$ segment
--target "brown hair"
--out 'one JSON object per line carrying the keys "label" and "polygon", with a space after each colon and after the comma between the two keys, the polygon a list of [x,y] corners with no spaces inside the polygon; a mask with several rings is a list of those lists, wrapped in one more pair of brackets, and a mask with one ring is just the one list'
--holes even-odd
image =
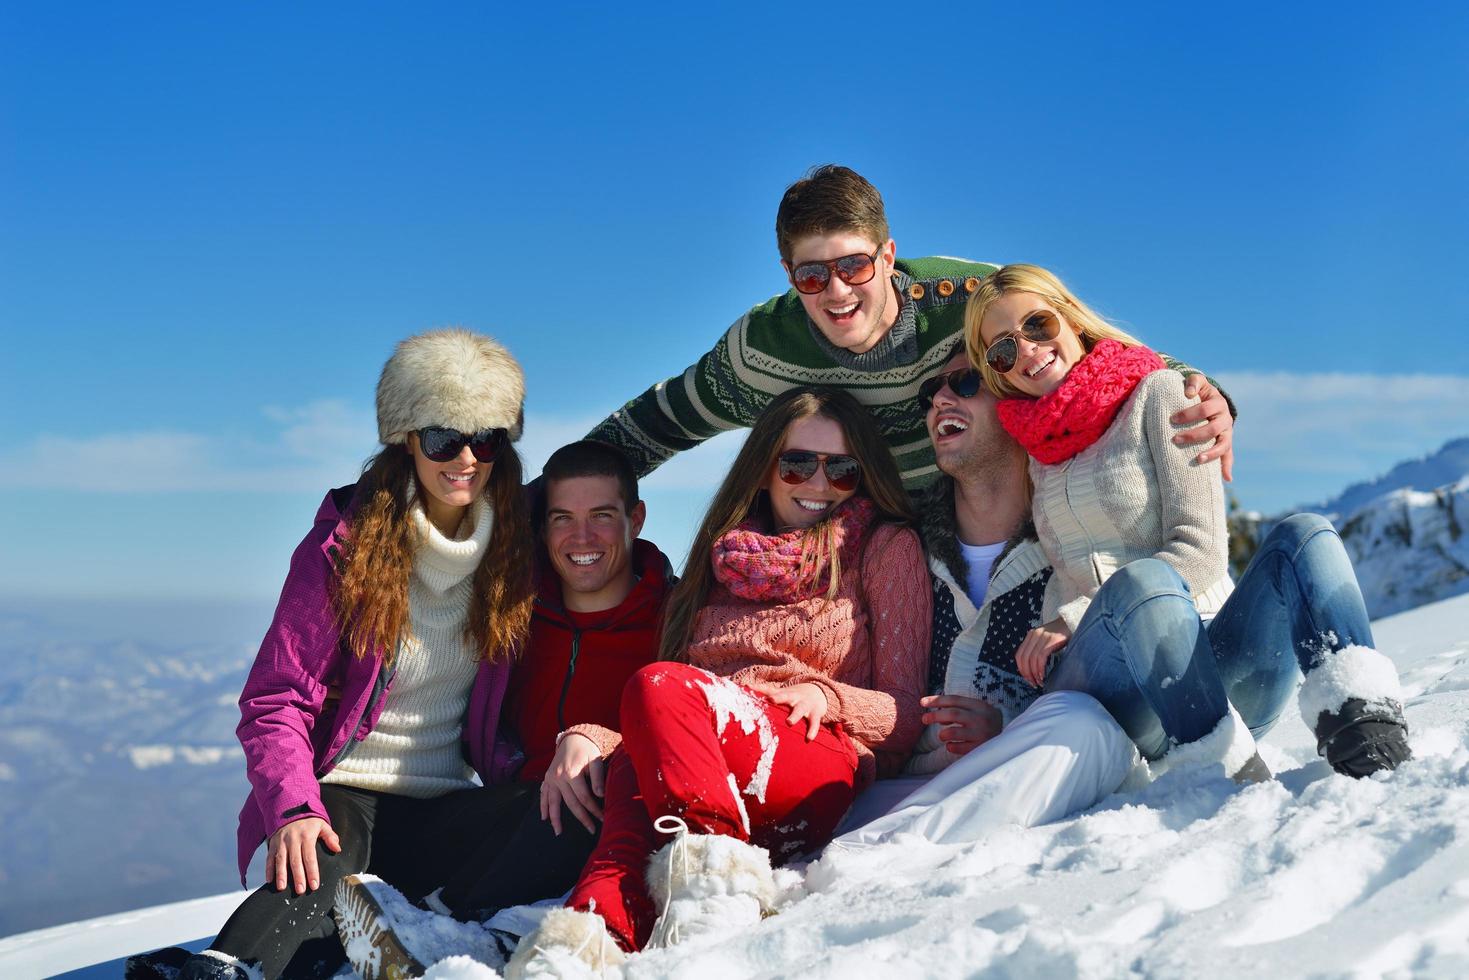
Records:
{"label": "brown hair", "polygon": [[801,237],[847,232],[857,232],[869,237],[879,246],[885,245],[890,236],[882,197],[873,185],[850,168],[832,164],[814,167],[806,176],[787,187],[779,206],[776,221],[777,246],[782,259],[788,265],[792,260],[792,244]]}
{"label": "brown hair", "polygon": [[580,440],[557,449],[542,467],[541,479],[542,487],[535,504],[535,524],[538,533],[543,532],[546,519],[547,502],[551,482],[580,477],[610,477],[617,482],[625,514],[630,514],[640,499],[637,473],[624,452],[613,445],[595,440]]}
{"label": "brown hair", "polygon": [[1129,347],[1142,346],[1142,342],[1109,323],[1072,293],[1054,273],[1036,265],[1013,263],[1004,266],[982,279],[977,289],[969,296],[964,317],[964,340],[971,362],[980,372],[987,386],[997,398],[1028,397],[1003,376],[989,366],[985,359],[985,345],[981,332],[982,321],[990,306],[1004,296],[1014,292],[1032,293],[1040,298],[1062,315],[1062,329],[1072,329],[1078,334],[1084,350],[1089,352],[1100,339],[1114,339]]}
{"label": "brown hair", "polygon": [[[354,495],[350,537],[341,554],[333,599],[342,629],[354,654],[360,658],[378,650],[386,665],[392,663],[402,640],[409,634],[409,584],[415,541],[407,510],[409,480],[417,481],[411,450],[402,445],[388,445],[368,461]],[[484,493],[493,512],[494,531],[474,574],[466,633],[480,659],[495,660],[513,656],[527,635],[534,592],[531,573],[533,543],[523,490],[521,461],[513,446],[506,444],[497,457]]]}
{"label": "brown hair", "polygon": [[[830,419],[841,427],[849,450],[861,465],[862,477],[857,493],[870,499],[876,507],[878,521],[910,525],[915,518],[893,457],[871,414],[846,391],[824,387],[799,387],[783,393],[772,400],[755,421],[741,449],[713,499],[696,533],[682,577],[671,591],[665,608],[659,659],[687,661],[687,649],[697,614],[704,604],[713,581],[711,558],[715,541],[769,504],[764,492],[791,424],[814,415]],[[834,547],[835,523],[827,519],[806,531],[802,555],[810,558],[813,572],[826,557],[831,570],[828,598],[838,589],[841,571]]]}

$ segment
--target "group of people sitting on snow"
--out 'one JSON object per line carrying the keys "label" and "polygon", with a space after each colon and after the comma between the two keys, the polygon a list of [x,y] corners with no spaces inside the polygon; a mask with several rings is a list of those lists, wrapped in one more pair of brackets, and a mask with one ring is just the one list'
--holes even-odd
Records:
{"label": "group of people sitting on snow", "polygon": [[[1394,666],[1376,651],[1354,571],[1330,522],[1309,514],[1276,523],[1237,583],[1229,575],[1223,480],[1231,467],[1232,405],[1214,383],[1105,322],[1045,268],[933,258],[898,260],[877,189],[849,168],[822,166],[787,189],[777,214],[777,246],[793,289],[748,311],[686,372],[652,387],[550,459],[529,489],[514,445],[523,424],[524,375],[504,346],[464,329],[430,331],[402,341],[381,372],[376,401],[381,448],[354,485],[330,491],[293,557],[275,616],[239,700],[250,794],[239,817],[240,875],[264,840],[266,884],[245,900],[202,954],[174,948],[132,958],[128,977],[332,976],[349,953],[363,977],[416,975],[428,966],[413,936],[452,934],[511,978],[609,968],[640,950],[757,922],[799,890],[775,870],[833,848],[859,848],[915,833],[944,844],[971,841],[1004,824],[1032,826],[1088,808],[1120,787],[1183,766],[1213,766],[1240,783],[1272,778],[1255,745],[1300,686],[1300,711],[1332,769],[1359,778],[1410,758]],[[641,531],[646,516],[637,477],[716,433],[750,428],[698,528],[681,578]],[[490,921],[505,910],[561,896],[523,935]]]}

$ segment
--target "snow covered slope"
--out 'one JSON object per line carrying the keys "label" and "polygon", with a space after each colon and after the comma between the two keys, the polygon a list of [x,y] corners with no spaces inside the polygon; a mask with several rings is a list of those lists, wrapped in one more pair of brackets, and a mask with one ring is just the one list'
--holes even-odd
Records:
{"label": "snow covered slope", "polygon": [[1371,615],[1388,615],[1438,599],[1469,592],[1469,475],[1456,482],[1427,492],[1408,489],[1393,490],[1337,524],[1352,559]]}
{"label": "snow covered slope", "polygon": [[[1416,759],[1395,773],[1360,782],[1336,776],[1314,754],[1312,740],[1293,710],[1288,710],[1261,748],[1279,779],[1246,788],[1198,774],[1171,773],[1141,793],[1112,796],[1093,811],[1048,827],[1007,831],[969,846],[937,847],[914,841],[825,860],[809,876],[816,893],[747,932],[715,942],[637,955],[624,968],[626,978],[698,976],[703,980],[751,977],[1020,976],[1141,977],[1460,977],[1469,975],[1469,595],[1423,607],[1375,624],[1378,644],[1401,668]],[[138,932],[138,913],[0,940],[0,975],[22,977],[115,959],[140,948],[198,936],[201,919],[178,911],[148,920],[177,918],[177,928]],[[490,977],[489,969],[458,962],[432,971],[441,978]],[[228,908],[235,896],[221,896],[211,913]],[[86,976],[121,975],[114,965]]]}

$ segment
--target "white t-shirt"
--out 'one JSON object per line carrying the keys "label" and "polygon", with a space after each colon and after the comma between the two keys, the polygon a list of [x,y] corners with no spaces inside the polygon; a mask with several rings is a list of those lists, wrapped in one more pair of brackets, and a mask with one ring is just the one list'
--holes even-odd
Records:
{"label": "white t-shirt", "polygon": [[1000,542],[992,544],[970,545],[959,540],[959,546],[968,566],[968,580],[966,584],[966,592],[976,608],[981,607],[987,594],[991,569],[995,561],[1004,549],[1006,542]]}

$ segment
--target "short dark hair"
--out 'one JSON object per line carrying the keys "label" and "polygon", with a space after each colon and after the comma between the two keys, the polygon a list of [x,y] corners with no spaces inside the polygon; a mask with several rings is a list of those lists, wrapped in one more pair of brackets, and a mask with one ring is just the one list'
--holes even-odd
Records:
{"label": "short dark hair", "polygon": [[581,440],[562,447],[553,453],[542,468],[542,487],[536,505],[536,520],[538,528],[544,525],[550,484],[555,481],[580,477],[602,476],[616,479],[626,514],[639,502],[638,478],[632,465],[624,453],[612,445],[594,440]]}
{"label": "short dark hair", "polygon": [[776,219],[777,244],[782,260],[789,264],[792,260],[792,248],[794,241],[805,236],[855,231],[871,237],[878,246],[884,244],[890,236],[883,200],[875,187],[852,169],[833,163],[812,168],[805,176],[788,187],[781,200]]}

